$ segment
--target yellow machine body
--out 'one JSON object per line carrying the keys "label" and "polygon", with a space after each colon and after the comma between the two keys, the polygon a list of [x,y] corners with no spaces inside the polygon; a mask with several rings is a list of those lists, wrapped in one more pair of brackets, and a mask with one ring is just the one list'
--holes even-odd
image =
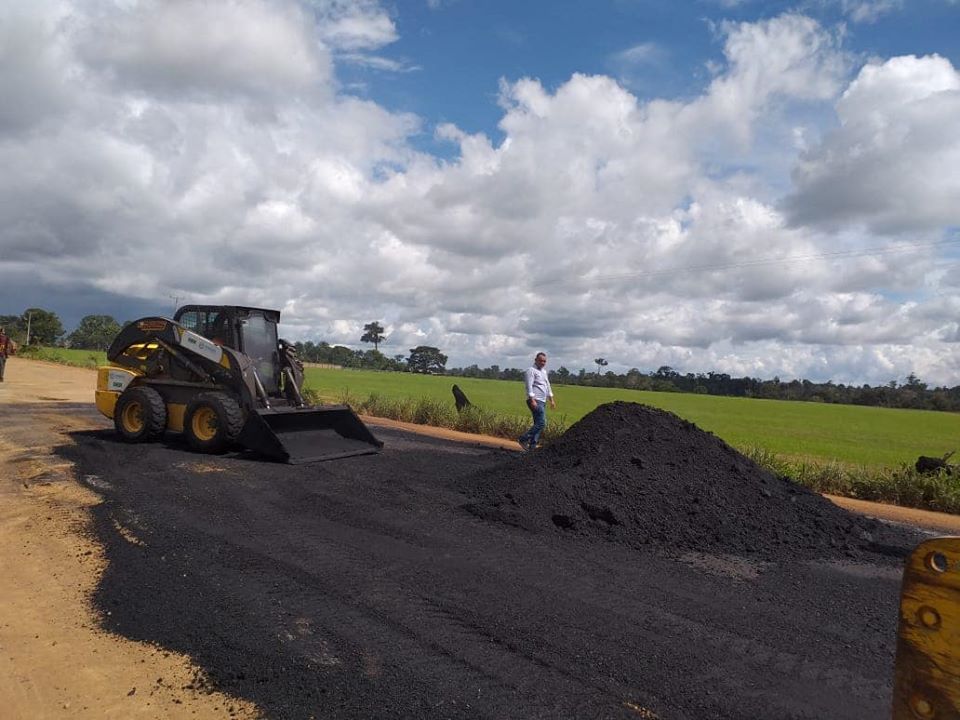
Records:
{"label": "yellow machine body", "polygon": [[901,593],[892,720],[960,720],[960,537],[940,537],[923,542],[913,551],[905,567]]}
{"label": "yellow machine body", "polygon": [[[95,403],[99,412],[109,419],[114,419],[114,415],[117,401],[123,391],[142,374],[127,369],[115,366],[100,366],[98,370],[98,377],[97,388],[95,392]],[[186,408],[186,404],[180,403],[167,403],[167,430],[174,432],[182,432]]]}
{"label": "yellow machine body", "polygon": [[147,317],[125,325],[106,352],[110,365],[99,368],[95,401],[99,412],[113,420],[118,433],[129,443],[157,440],[167,431],[185,434],[189,443],[200,452],[222,452],[233,445],[281,462],[302,463],[378,452],[382,444],[348,406],[308,406],[302,396],[303,368],[290,345],[277,337],[278,311],[237,306],[183,306],[175,318]]}

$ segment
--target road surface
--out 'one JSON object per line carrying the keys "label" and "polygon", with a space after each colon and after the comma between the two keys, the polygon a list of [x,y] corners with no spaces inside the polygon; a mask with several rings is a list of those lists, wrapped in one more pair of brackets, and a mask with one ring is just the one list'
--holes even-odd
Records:
{"label": "road surface", "polygon": [[511,460],[510,451],[379,428],[387,449],[380,455],[302,467],[257,463],[244,458],[197,456],[175,441],[150,447],[120,444],[90,406],[93,372],[14,359],[0,391],[6,421],[0,430],[0,461],[10,470],[1,486],[0,555],[8,588],[0,612],[0,696],[14,717],[428,717],[459,718],[607,717],[676,719],[741,718],[878,718],[889,712],[900,567],[895,557],[777,563],[652,547],[644,551],[554,534],[536,534],[480,520],[464,511],[472,473]]}

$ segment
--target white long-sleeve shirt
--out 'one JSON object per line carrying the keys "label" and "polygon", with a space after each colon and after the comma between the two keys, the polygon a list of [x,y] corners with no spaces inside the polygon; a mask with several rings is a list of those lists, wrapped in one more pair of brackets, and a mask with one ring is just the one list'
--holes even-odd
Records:
{"label": "white long-sleeve shirt", "polygon": [[547,371],[533,366],[526,370],[525,375],[525,381],[527,396],[541,402],[546,402],[547,398],[552,398],[553,395]]}

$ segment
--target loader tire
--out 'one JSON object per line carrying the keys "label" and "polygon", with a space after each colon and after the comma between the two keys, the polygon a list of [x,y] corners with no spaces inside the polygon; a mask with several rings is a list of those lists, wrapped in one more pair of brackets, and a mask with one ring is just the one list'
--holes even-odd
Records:
{"label": "loader tire", "polygon": [[118,399],[114,411],[114,422],[117,433],[127,442],[148,442],[161,438],[167,426],[167,410],[165,402],[158,391],[148,386],[139,385],[126,388]]}
{"label": "loader tire", "polygon": [[201,452],[215,454],[224,452],[238,437],[243,426],[244,418],[238,401],[226,393],[220,392],[209,392],[200,394],[187,405],[184,418],[184,432],[191,447]]}

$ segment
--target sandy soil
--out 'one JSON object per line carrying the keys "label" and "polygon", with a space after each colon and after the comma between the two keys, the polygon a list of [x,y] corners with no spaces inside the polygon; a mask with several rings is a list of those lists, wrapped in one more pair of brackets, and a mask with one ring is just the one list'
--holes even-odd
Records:
{"label": "sandy soil", "polygon": [[[106,633],[89,600],[104,569],[103,550],[89,538],[90,510],[100,501],[97,495],[74,482],[72,466],[51,451],[69,441],[65,433],[107,427],[107,422],[89,411],[95,380],[94,371],[11,358],[0,391],[0,410],[5,420],[0,427],[0,575],[4,578],[4,601],[0,606],[0,700],[5,718],[114,717],[118,718],[255,716],[258,710],[250,703],[207,690],[188,657]],[[840,506],[879,518],[908,523],[942,533],[960,533],[960,517],[830,497]],[[509,442],[370,418],[371,424],[421,432],[436,437],[515,450]]]}
{"label": "sandy soil", "polygon": [[10,358],[0,390],[0,479],[0,575],[3,579],[3,601],[0,605],[0,702],[3,718],[33,720],[44,718],[221,718],[229,715],[255,717],[254,705],[216,693],[183,689],[188,685],[198,686],[197,670],[186,657],[104,632],[89,600],[104,567],[103,549],[88,537],[89,510],[100,498],[74,481],[72,466],[51,454],[52,448],[67,441],[64,433],[102,426],[94,417],[69,411],[73,403],[90,404],[95,382],[94,371]]}

